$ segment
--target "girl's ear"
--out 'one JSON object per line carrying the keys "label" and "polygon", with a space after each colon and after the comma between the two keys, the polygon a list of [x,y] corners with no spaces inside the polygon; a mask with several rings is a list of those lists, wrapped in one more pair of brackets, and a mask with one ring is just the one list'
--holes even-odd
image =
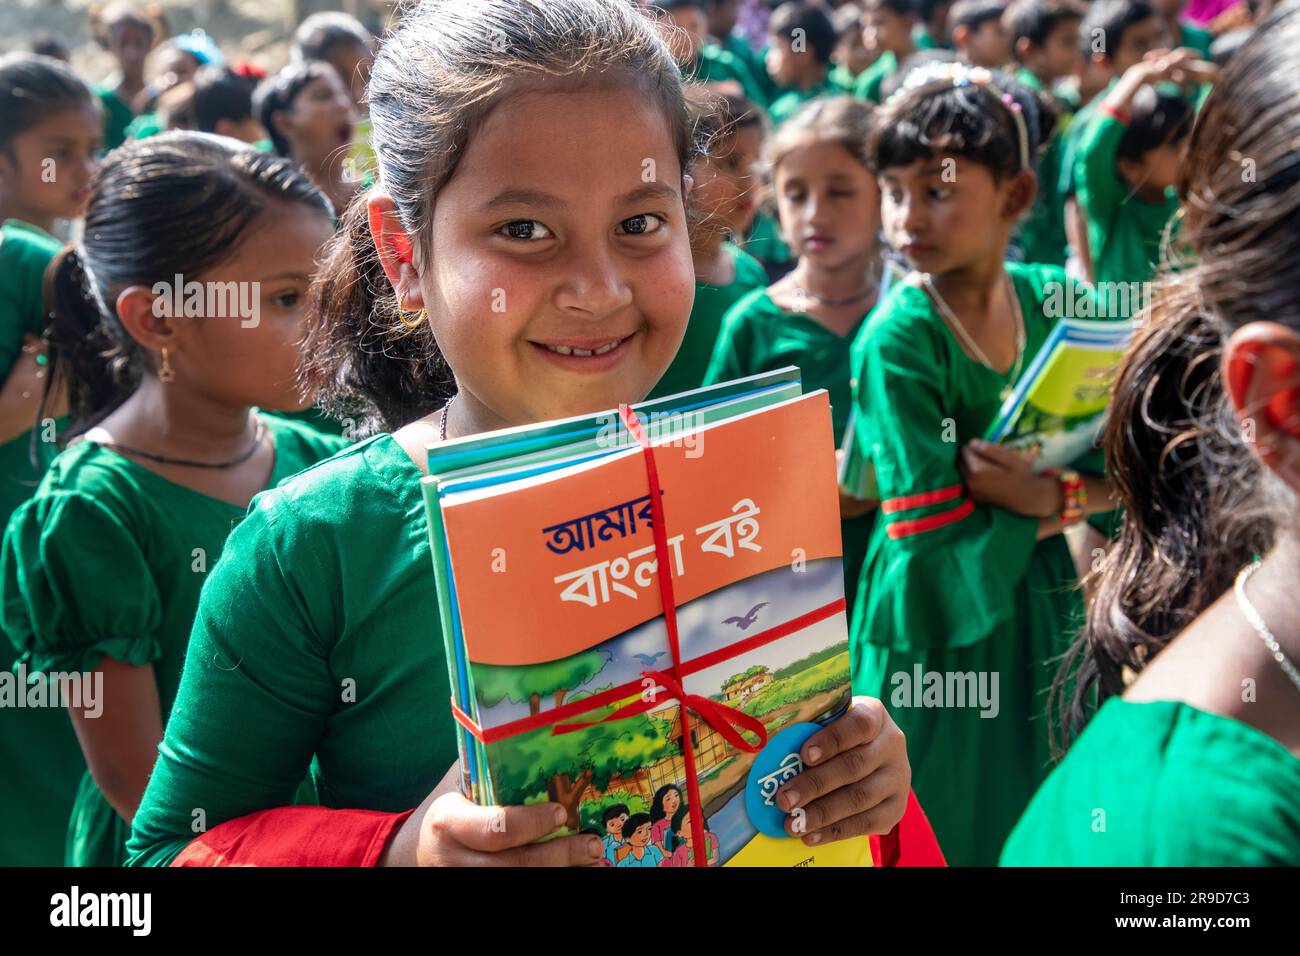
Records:
{"label": "girl's ear", "polygon": [[273,113],[270,118],[271,125],[274,127],[274,131],[282,138],[287,139],[291,136],[292,122],[289,110],[280,110]]}
{"label": "girl's ear", "polygon": [[173,315],[174,298],[184,300],[178,289],[175,298],[169,283],[168,289],[158,294],[143,285],[130,286],[119,293],[115,303],[116,312],[123,327],[132,338],[146,348],[155,352],[160,351],[162,347],[177,348],[175,321],[179,316]]}
{"label": "girl's ear", "polygon": [[1014,175],[1010,181],[1005,196],[1002,213],[1003,217],[1013,221],[1029,210],[1035,199],[1037,192],[1037,178],[1033,172],[1026,170],[1021,170]]}
{"label": "girl's ear", "polygon": [[1221,361],[1221,372],[1226,395],[1235,412],[1247,442],[1266,467],[1273,471],[1294,490],[1300,493],[1300,335],[1280,323],[1260,321],[1248,323],[1233,333],[1225,344]]}
{"label": "girl's ear", "polygon": [[418,272],[414,259],[414,245],[399,220],[394,201],[386,194],[374,192],[366,200],[368,220],[372,238],[384,272],[404,306],[410,310],[424,307]]}

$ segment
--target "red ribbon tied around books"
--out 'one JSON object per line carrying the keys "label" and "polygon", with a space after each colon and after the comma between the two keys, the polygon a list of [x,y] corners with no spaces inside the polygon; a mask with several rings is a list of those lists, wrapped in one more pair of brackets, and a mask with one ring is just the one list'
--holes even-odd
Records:
{"label": "red ribbon tied around books", "polygon": [[[635,413],[629,406],[621,405],[618,410],[625,426],[641,447],[645,461],[652,513],[658,580],[672,663],[672,671],[643,671],[644,676],[662,685],[671,697],[678,700],[681,725],[681,745],[686,774],[693,859],[696,867],[707,866],[708,855],[689,714],[693,712],[736,748],[748,753],[756,753],[766,745],[768,737],[765,725],[754,717],[700,695],[687,694],[680,681],[682,664],[675,599],[660,485],[652,447]],[[597,722],[557,725],[551,730],[554,736],[643,713],[663,702],[652,693],[623,707]],[[759,743],[751,744],[740,732],[741,728],[755,734]]]}

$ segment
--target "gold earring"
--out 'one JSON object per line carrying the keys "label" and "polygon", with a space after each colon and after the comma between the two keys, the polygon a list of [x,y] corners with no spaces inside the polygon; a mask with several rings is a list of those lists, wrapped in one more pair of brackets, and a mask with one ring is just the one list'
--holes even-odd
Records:
{"label": "gold earring", "polygon": [[419,313],[419,317],[413,322],[407,321],[406,317],[407,309],[399,298],[398,305],[398,317],[400,322],[408,329],[413,329],[418,327],[424,322],[427,317],[426,309],[422,308]]}
{"label": "gold earring", "polygon": [[160,382],[165,384],[173,381],[175,377],[175,373],[170,364],[168,349],[165,347],[161,349],[162,365],[158,375]]}

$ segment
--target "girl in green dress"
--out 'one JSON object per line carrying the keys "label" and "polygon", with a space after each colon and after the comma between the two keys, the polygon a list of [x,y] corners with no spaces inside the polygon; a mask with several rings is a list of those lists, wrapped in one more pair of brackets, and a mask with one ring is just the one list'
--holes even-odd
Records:
{"label": "girl in green dress", "polygon": [[[350,208],[313,293],[320,316],[308,345],[312,374],[333,396],[359,394],[387,429],[257,498],[204,591],[177,700],[130,841],[132,864],[601,864],[602,839],[583,834],[536,842],[562,825],[566,811],[554,802],[507,808],[476,807],[457,791],[456,746],[420,481],[427,443],[640,401],[668,368],[692,308],[693,276],[684,200],[693,145],[677,67],[645,15],[620,0],[477,1],[420,4],[377,53],[369,91],[381,185]],[[809,770],[789,781],[778,802],[805,810],[807,844],[889,829],[902,817],[909,779],[903,742],[878,701],[860,700],[804,748]],[[310,764],[321,807],[286,806]],[[441,403],[448,365],[458,388],[453,402]]]}
{"label": "girl in green dress", "polygon": [[[17,665],[28,673],[80,673],[95,697],[67,707],[88,765],[67,826],[66,863],[73,865],[114,865],[123,862],[125,842],[175,695],[200,589],[253,494],[343,447],[342,441],[255,412],[253,406],[299,408],[307,403],[296,381],[304,302],[316,255],[332,233],[330,205],[293,165],[224,138],[193,133],[171,133],[125,145],[112,153],[92,184],[83,242],[62,252],[51,266],[52,372],[69,380],[72,441],[53,462],[33,497],[13,512],[0,551],[0,624],[21,655]],[[42,773],[43,755],[21,770],[23,780]],[[230,288],[238,288],[239,309],[231,309]]]}
{"label": "girl in green dress", "polygon": [[[883,249],[879,239],[879,191],[866,159],[872,106],[845,96],[812,102],[776,134],[770,147],[771,170],[786,239],[799,256],[795,269],[771,286],[748,293],[727,312],[705,380],[711,384],[792,365],[800,368],[805,389],[826,388],[830,394],[835,443],[842,442],[852,402],[850,348],[867,315],[875,305],[883,272]],[[851,608],[856,596],[858,574],[873,520],[871,507],[846,503],[842,532],[846,598]]]}
{"label": "girl in green dress", "polygon": [[[45,347],[40,338],[44,330],[43,276],[61,244],[50,234],[57,220],[81,216],[102,135],[100,108],[92,92],[65,64],[46,57],[21,54],[0,59],[0,381],[0,529],[15,508],[34,492],[52,455],[64,408],[61,390],[45,398],[45,412],[40,413],[47,377]],[[74,792],[85,766],[68,720],[60,708],[0,708],[0,816],[7,822],[0,835],[0,865],[57,865],[62,859],[63,843]],[[40,763],[40,774],[21,774],[17,768]],[[9,672],[12,655],[0,654],[0,667]]]}
{"label": "girl in green dress", "polygon": [[103,106],[103,150],[113,150],[127,139],[127,130],[140,110],[142,95],[146,92],[145,69],[147,56],[159,38],[155,25],[129,3],[116,1],[98,13],[92,7],[91,28],[97,41],[113,58],[117,68],[110,78],[94,88]]}
{"label": "girl in green dress", "polygon": [[1011,229],[1035,197],[1034,152],[1053,119],[1034,94],[1008,78],[952,63],[918,73],[877,116],[870,157],[879,176],[885,234],[916,270],[894,288],[869,321],[854,372],[859,441],[869,446],[882,506],[864,564],[851,631],[855,692],[882,696],[890,704],[911,745],[917,791],[950,863],[992,865],[1007,833],[1044,775],[1049,755],[1045,715],[1050,658],[1066,649],[1062,640],[1081,611],[1075,567],[1062,530],[1065,522],[1107,507],[1109,494],[1103,478],[1083,478],[1087,502],[1066,500],[1074,480],[1035,474],[1027,457],[980,440],[1013,384],[1055,325],[1043,302],[1068,279],[1058,267],[1003,263]]}
{"label": "girl in green dress", "polygon": [[718,96],[700,88],[689,89],[687,99],[699,151],[692,168],[693,184],[687,209],[691,218],[690,241],[695,274],[695,298],[685,336],[672,363],[649,397],[672,395],[702,386],[726,311],[745,294],[766,284],[766,274],[760,262],[728,240],[731,235],[744,234],[754,215],[754,168],[759,158],[756,139],[738,134],[743,124],[762,123],[755,105],[739,95]]}
{"label": "girl in green dress", "polygon": [[[1194,130],[1179,189],[1192,262],[1168,275],[1117,379],[1105,449],[1126,515],[1120,540],[1103,562],[1087,628],[1060,674],[1058,689],[1065,734],[1078,737],[1034,798],[1002,851],[1003,865],[1184,866],[1300,865],[1300,547],[1297,507],[1300,442],[1300,320],[1295,299],[1300,277],[1300,217],[1294,187],[1294,144],[1300,133],[1300,96],[1293,79],[1300,66],[1300,8],[1280,6],[1229,62],[1206,102]],[[1254,158],[1259,176],[1246,177],[1222,156]],[[1087,722],[1095,698],[1101,709]]]}

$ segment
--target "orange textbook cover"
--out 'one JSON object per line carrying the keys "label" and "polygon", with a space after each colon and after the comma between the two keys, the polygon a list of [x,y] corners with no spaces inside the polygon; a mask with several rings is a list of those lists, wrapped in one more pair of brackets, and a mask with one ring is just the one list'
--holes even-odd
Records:
{"label": "orange textbook cover", "polygon": [[567,807],[569,831],[593,831],[604,839],[611,867],[714,865],[871,865],[870,843],[865,838],[809,848],[783,831],[785,816],[771,800],[780,784],[800,771],[799,747],[809,734],[844,710],[851,697],[833,437],[827,393],[820,391],[698,428],[689,442],[668,434],[588,460],[510,481],[447,491],[439,501],[458,626],[455,637],[470,683],[456,716],[478,741],[478,796],[490,803],[513,805],[552,799]]}

